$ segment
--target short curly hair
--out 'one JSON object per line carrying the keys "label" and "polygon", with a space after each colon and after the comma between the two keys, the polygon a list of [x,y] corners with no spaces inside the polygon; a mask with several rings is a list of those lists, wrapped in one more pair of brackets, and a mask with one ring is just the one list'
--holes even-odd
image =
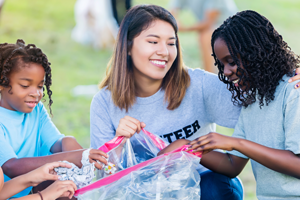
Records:
{"label": "short curly hair", "polygon": [[[225,83],[232,94],[232,100],[234,104],[238,104],[246,107],[256,101],[257,94],[260,107],[267,105],[275,98],[274,93],[280,81],[285,74],[292,76],[293,70],[299,66],[300,61],[299,56],[294,53],[285,41],[283,41],[282,37],[275,29],[269,20],[255,11],[247,10],[245,11],[239,12],[233,16],[228,18],[222,25],[213,32],[211,43],[215,64],[219,70],[218,75],[220,80]],[[237,75],[239,79],[248,84],[246,90],[242,91],[224,76],[224,67],[220,61],[217,58],[214,51],[214,44],[217,38],[224,40],[233,59],[237,66]]]}
{"label": "short curly hair", "polygon": [[[11,72],[17,69],[20,63],[37,63],[43,66],[45,73],[45,82],[44,84],[46,88],[49,99],[49,103],[48,105],[50,110],[50,114],[52,114],[51,106],[53,102],[51,98],[52,94],[50,87],[52,83],[52,77],[50,64],[48,61],[47,56],[43,53],[41,49],[32,44],[25,45],[25,43],[22,39],[18,39],[16,44],[12,44],[4,43],[0,44],[0,85],[4,87],[10,87],[9,76]],[[43,92],[43,98],[45,95]],[[43,91],[45,90],[43,87]]]}

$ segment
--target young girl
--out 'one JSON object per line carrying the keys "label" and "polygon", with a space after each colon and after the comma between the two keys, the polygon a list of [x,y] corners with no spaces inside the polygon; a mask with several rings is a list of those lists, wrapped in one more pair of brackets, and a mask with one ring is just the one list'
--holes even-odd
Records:
{"label": "young girl", "polygon": [[[24,40],[18,40],[16,44],[0,44],[0,92],[1,96],[0,105],[0,141],[1,145],[0,152],[0,165],[3,169],[5,181],[33,170],[47,163],[57,161],[66,160],[75,164],[80,167],[83,149],[73,137],[64,137],[56,128],[49,117],[47,112],[40,100],[44,95],[44,86],[46,87],[49,98],[49,109],[52,103],[50,85],[52,85],[50,64],[45,54],[38,48],[31,44],[25,46]],[[105,159],[101,156],[107,156],[102,151],[92,150],[90,153],[90,161],[98,160],[102,162],[106,163]],[[30,188],[28,188],[17,196],[23,196],[29,194]],[[96,163],[96,167],[101,168],[100,164]]]}
{"label": "young girl", "polygon": [[[227,19],[219,28],[214,31],[211,42],[213,50],[213,55],[219,70],[219,77],[228,87],[232,94],[232,100],[243,105],[239,119],[232,138],[212,132],[189,143],[194,151],[209,151],[215,149],[224,149],[230,152],[222,153],[213,151],[204,155],[201,160],[201,164],[214,171],[232,177],[238,176],[250,158],[257,185],[257,198],[261,200],[274,199],[300,199],[300,172],[299,168],[300,164],[300,128],[298,123],[300,115],[300,91],[293,89],[293,85],[288,83],[289,77],[293,75],[293,70],[300,65],[299,56],[295,55],[287,44],[278,33],[268,19],[253,11],[243,11]],[[169,147],[168,151],[173,150]]]}
{"label": "young girl", "polygon": [[58,177],[55,173],[54,168],[59,167],[63,167],[70,168],[71,165],[61,162],[55,162],[46,164],[30,172],[12,179],[4,183],[4,179],[3,174],[1,167],[0,168],[0,199],[7,199],[30,186],[35,186],[42,182],[47,180],[51,180],[56,181],[50,186],[46,189],[38,193],[29,195],[24,197],[18,198],[20,200],[54,200],[60,197],[67,197],[71,199],[76,189],[76,185],[71,181],[57,181]]}

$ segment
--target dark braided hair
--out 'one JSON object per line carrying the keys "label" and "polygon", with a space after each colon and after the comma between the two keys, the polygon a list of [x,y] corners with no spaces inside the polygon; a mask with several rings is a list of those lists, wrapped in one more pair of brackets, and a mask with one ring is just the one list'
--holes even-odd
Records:
{"label": "dark braided hair", "polygon": [[[232,94],[232,100],[234,104],[242,105],[246,107],[256,101],[256,94],[258,98],[260,107],[264,106],[264,101],[267,106],[275,98],[274,94],[279,82],[285,74],[292,76],[294,69],[299,66],[300,60],[298,56],[292,52],[290,48],[279,33],[274,28],[269,20],[255,11],[248,10],[240,12],[229,18],[218,28],[213,32],[211,43],[215,63],[219,70],[218,75],[220,80],[225,83]],[[224,40],[233,59],[237,66],[237,76],[246,88],[246,90],[242,91],[238,88],[224,76],[224,66],[217,58],[214,51],[214,44],[217,38]]]}
{"label": "dark braided hair", "polygon": [[[46,88],[49,99],[49,104],[50,114],[52,114],[51,107],[53,102],[51,98],[52,92],[50,89],[52,82],[51,68],[46,55],[42,51],[42,50],[38,48],[33,44],[29,44],[25,46],[25,42],[19,38],[15,44],[11,44],[5,43],[0,44],[0,85],[4,87],[11,87],[9,81],[9,76],[11,72],[18,69],[18,67],[22,65],[22,63],[37,63],[43,66],[45,73],[45,82],[44,84]],[[45,95],[43,92],[43,98]],[[45,90],[43,87],[43,91]]]}

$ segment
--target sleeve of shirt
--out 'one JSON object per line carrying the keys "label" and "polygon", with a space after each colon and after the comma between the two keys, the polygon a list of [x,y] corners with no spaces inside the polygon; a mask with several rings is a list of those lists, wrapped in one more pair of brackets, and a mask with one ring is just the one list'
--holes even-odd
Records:
{"label": "sleeve of shirt", "polygon": [[0,126],[0,142],[1,146],[0,151],[0,165],[1,167],[4,163],[13,158],[17,158],[17,156],[12,147],[9,143],[5,138],[5,130],[1,123]]}
{"label": "sleeve of shirt", "polygon": [[217,10],[221,12],[225,3],[227,2],[225,1],[224,3],[224,0],[208,0],[206,1],[205,2],[205,9],[203,10],[207,11],[212,10]]}
{"label": "sleeve of shirt", "polygon": [[284,113],[284,120],[285,140],[285,149],[291,151],[295,154],[300,154],[300,126],[299,122],[300,110],[300,91],[297,90],[290,86],[290,90],[287,90],[287,94],[288,96],[285,104]]}
{"label": "sleeve of shirt", "polygon": [[50,150],[51,148],[57,140],[64,137],[64,135],[59,132],[59,131],[54,124],[48,114],[47,111],[42,103],[39,103],[39,107],[40,123],[39,129],[41,142],[41,152],[38,153],[41,155],[47,155],[51,154]]}
{"label": "sleeve of shirt", "polygon": [[90,135],[91,147],[95,149],[100,147],[101,146],[106,142],[107,142],[114,138],[115,134],[115,129],[111,120],[110,117],[108,110],[108,106],[105,99],[105,89],[102,89],[100,92],[95,95],[91,103],[90,112]]}
{"label": "sleeve of shirt", "polygon": [[203,76],[202,86],[203,88],[203,94],[206,111],[207,116],[210,121],[219,125],[230,128],[234,128],[238,120],[240,114],[241,106],[235,106],[231,100],[231,94],[226,85],[222,82],[219,79],[216,75],[208,72],[205,72]]}
{"label": "sleeve of shirt", "polygon": [[[238,121],[235,127],[234,133],[233,133],[232,137],[243,139],[246,139],[246,136],[245,135],[243,123],[244,123],[243,113],[242,111],[239,117]],[[232,151],[228,151],[227,153],[240,157],[247,159],[248,159],[248,157],[238,151],[234,150]]]}
{"label": "sleeve of shirt", "polygon": [[173,9],[183,9],[185,6],[187,2],[185,1],[187,0],[171,0],[169,4],[169,8],[172,10]]}

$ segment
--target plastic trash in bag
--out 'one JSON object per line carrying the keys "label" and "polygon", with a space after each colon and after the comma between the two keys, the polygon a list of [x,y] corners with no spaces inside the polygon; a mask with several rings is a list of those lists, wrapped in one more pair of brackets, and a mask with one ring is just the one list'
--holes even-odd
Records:
{"label": "plastic trash in bag", "polygon": [[141,163],[132,167],[123,170],[117,173],[102,179],[76,191],[75,196],[80,200],[120,200],[118,199],[130,200],[134,199],[137,200],[141,199],[145,200],[160,199],[168,200],[175,199],[184,199],[188,200],[195,199],[200,200],[200,176],[196,169],[196,168],[200,161],[200,158],[185,152],[181,151],[175,153],[165,154]]}
{"label": "plastic trash in bag", "polygon": [[165,142],[155,135],[144,130],[140,134],[136,134],[129,140],[123,137],[117,137],[101,146],[99,149],[107,153],[109,157],[108,162],[114,164],[116,168],[115,173],[108,176],[103,170],[98,170],[97,177],[99,180],[91,184],[76,191],[75,195],[79,200],[122,199],[200,199],[200,176],[196,169],[200,161],[201,153],[184,152],[188,145],[181,147],[170,153],[155,157],[160,150],[167,146]]}
{"label": "plastic trash in bag", "polygon": [[[131,144],[127,138],[121,137],[116,137],[99,148],[99,150],[101,150],[106,153],[107,153],[108,157],[107,161],[108,161],[109,165],[107,166],[103,166],[104,169],[96,171],[96,175],[97,179],[100,179],[109,175],[125,169],[132,166],[137,165],[138,163],[134,154]],[[111,166],[114,165],[112,170],[107,173],[106,169],[110,166]],[[111,172],[113,173],[108,173]]]}

